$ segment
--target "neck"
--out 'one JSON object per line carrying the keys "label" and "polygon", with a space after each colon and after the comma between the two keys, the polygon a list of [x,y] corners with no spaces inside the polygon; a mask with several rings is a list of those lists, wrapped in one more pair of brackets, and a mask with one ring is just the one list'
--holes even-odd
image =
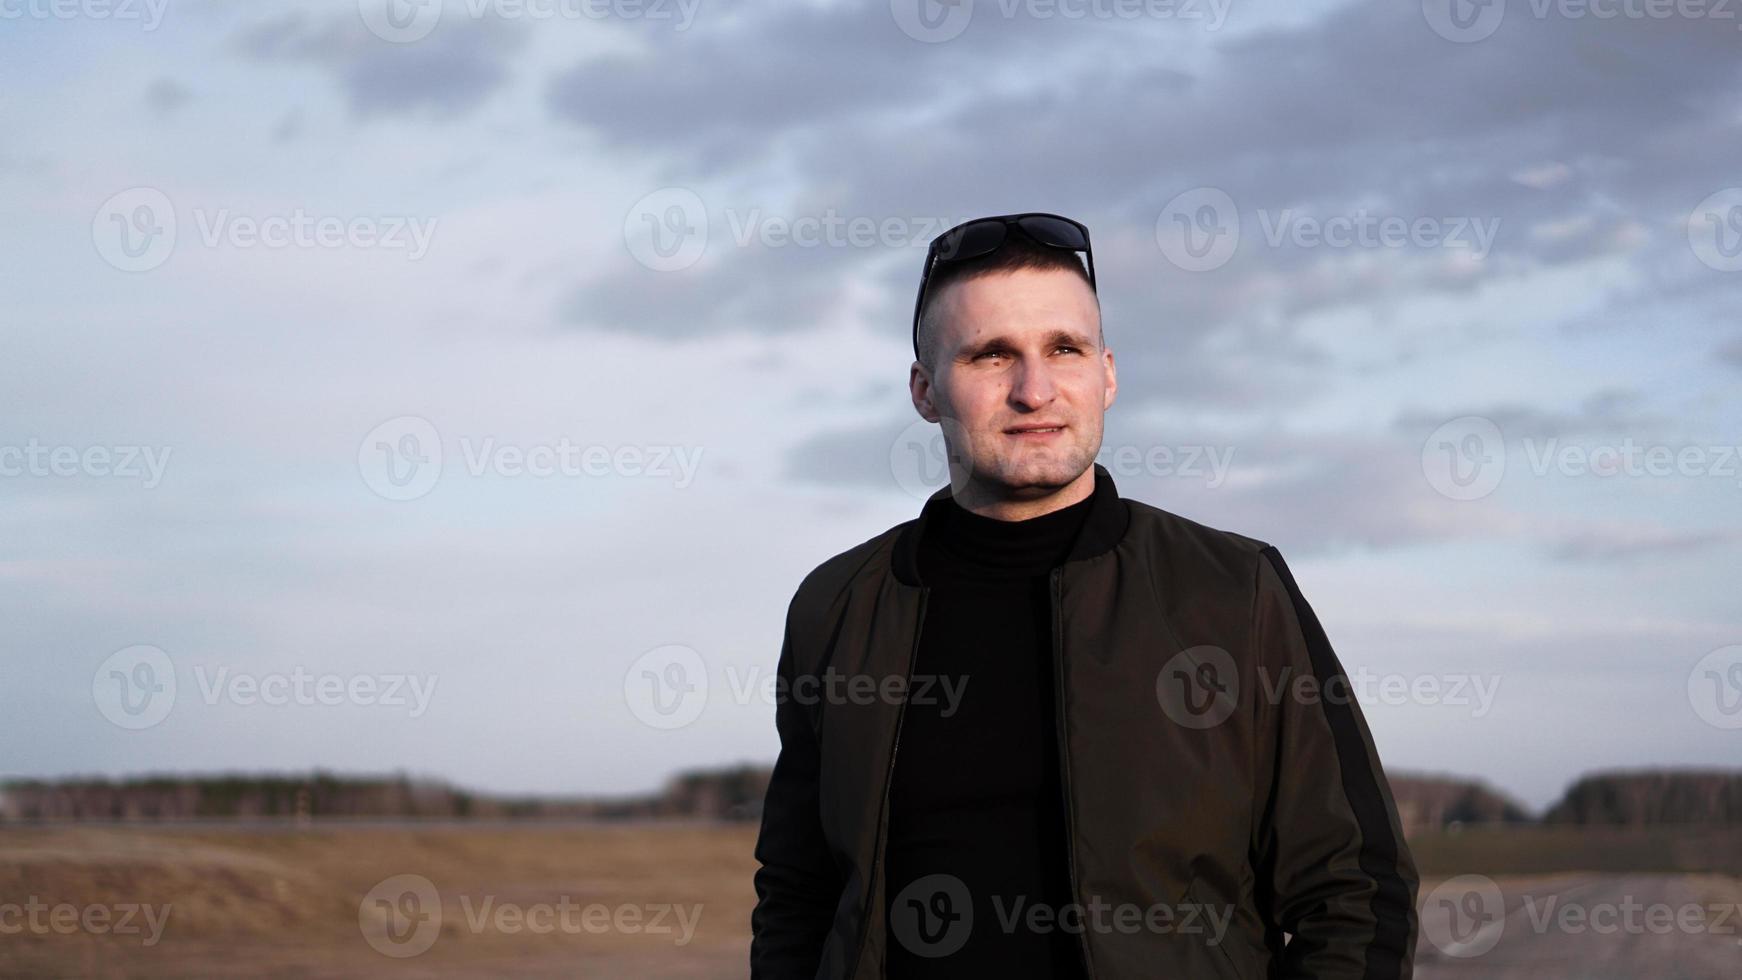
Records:
{"label": "neck", "polygon": [[961,489],[952,493],[952,497],[963,509],[980,516],[1003,521],[1022,521],[1053,512],[1083,501],[1093,493],[1095,486],[1095,469],[1091,465],[1069,483],[1058,488],[1030,487],[1011,488],[1003,485],[990,485],[985,481],[970,477]]}

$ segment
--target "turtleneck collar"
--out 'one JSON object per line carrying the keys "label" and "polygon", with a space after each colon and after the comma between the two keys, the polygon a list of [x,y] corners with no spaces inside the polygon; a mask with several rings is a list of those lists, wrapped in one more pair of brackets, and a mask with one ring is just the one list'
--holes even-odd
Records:
{"label": "turtleneck collar", "polygon": [[1095,498],[1093,492],[1081,501],[1042,515],[1022,520],[1010,521],[983,516],[968,510],[951,498],[938,510],[937,521],[928,530],[928,542],[942,559],[951,563],[984,568],[993,577],[1004,577],[1008,574],[1034,574],[1049,570],[1064,561],[1094,506]]}
{"label": "turtleneck collar", "polygon": [[[1121,498],[1111,475],[1098,461],[1094,466],[1096,477],[1094,490],[1089,499],[1094,502],[1062,564],[1091,559],[1113,550],[1125,536],[1129,526],[1127,502]],[[932,493],[917,518],[897,527],[890,554],[890,571],[897,582],[906,587],[919,588],[924,586],[918,564],[919,542],[932,536],[929,527],[945,507],[953,504],[949,485]]]}

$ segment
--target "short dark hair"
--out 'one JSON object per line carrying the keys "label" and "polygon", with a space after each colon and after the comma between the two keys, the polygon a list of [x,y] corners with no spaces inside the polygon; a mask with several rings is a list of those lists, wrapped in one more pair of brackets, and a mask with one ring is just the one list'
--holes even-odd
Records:
{"label": "short dark hair", "polygon": [[[1073,272],[1094,292],[1081,256],[1069,250],[1039,244],[1013,227],[1003,245],[990,254],[959,262],[939,262],[933,269],[926,286],[926,293],[920,310],[918,348],[921,363],[929,368],[935,363],[937,326],[934,307],[949,285],[989,275],[1024,270],[1061,270]],[[1096,305],[1099,312],[1099,300],[1096,294]]]}

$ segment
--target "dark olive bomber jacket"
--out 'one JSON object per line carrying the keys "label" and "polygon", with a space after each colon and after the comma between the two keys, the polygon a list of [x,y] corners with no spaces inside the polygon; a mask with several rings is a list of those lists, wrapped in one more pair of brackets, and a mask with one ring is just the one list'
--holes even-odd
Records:
{"label": "dark olive bomber jacket", "polygon": [[[1218,909],[1227,933],[1216,943],[1183,927],[1078,929],[1087,974],[1096,980],[1148,977],[1410,979],[1417,931],[1417,871],[1359,702],[1328,681],[1343,671],[1321,627],[1274,546],[1119,497],[1109,472],[1097,463],[1094,502],[1070,554],[1052,573],[1055,681],[1071,877],[1077,902],[1144,908],[1198,904]],[[768,786],[757,843],[751,969],[753,980],[883,978],[885,961],[883,863],[889,779],[898,748],[902,698],[818,697],[827,674],[905,678],[911,670],[927,593],[917,574],[917,545],[926,521],[948,498],[947,486],[931,496],[918,516],[822,563],[804,579],[789,605],[777,671],[784,685],[808,677],[810,697],[779,697],[775,713],[781,748]],[[1181,671],[1225,692],[1209,703],[1167,698]]]}

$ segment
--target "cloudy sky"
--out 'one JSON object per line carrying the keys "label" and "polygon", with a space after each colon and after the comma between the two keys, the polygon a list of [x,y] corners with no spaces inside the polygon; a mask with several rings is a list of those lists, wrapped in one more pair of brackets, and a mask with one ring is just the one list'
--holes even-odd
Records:
{"label": "cloudy sky", "polygon": [[[1742,23],[1731,10],[1548,2],[980,0],[745,5],[693,0],[338,0],[252,4],[196,0],[6,0],[0,17],[0,533],[0,777],[275,768],[413,772],[493,791],[639,792],[681,768],[774,758],[773,709],[756,683],[772,671],[791,591],[815,564],[911,516],[942,477],[906,392],[912,293],[928,239],[976,214],[1046,209],[1087,222],[1120,383],[1102,458],[1125,496],[1276,544],[1288,558],[1350,674],[1372,678],[1362,701],[1388,769],[1477,775],[1539,807],[1580,773],[1605,767],[1734,765],[1742,755],[1742,324]],[[685,665],[706,694],[668,715],[650,685]]]}

